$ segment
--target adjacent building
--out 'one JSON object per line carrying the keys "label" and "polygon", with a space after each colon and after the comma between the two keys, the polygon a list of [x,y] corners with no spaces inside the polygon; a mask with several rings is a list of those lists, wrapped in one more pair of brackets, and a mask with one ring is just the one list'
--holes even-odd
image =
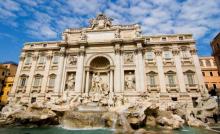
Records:
{"label": "adjacent building", "polygon": [[39,102],[56,100],[62,97],[68,99],[79,96],[83,97],[87,96],[94,101],[100,101],[99,98],[117,96],[119,98],[123,97],[126,101],[131,102],[146,94],[148,98],[159,102],[166,106],[170,101],[187,102],[189,106],[193,106],[193,101],[201,97],[202,94],[207,93],[203,78],[194,40],[191,34],[150,35],[145,35],[141,34],[141,28],[138,24],[130,25],[112,25],[112,19],[100,13],[97,17],[90,20],[90,26],[82,28],[70,28],[65,30],[62,35],[62,40],[58,41],[33,42],[25,43],[21,54],[18,68],[12,89],[10,93],[10,100],[17,102],[21,101],[27,103]]}
{"label": "adjacent building", "polygon": [[199,58],[200,60],[200,66],[201,64],[202,73],[203,75],[206,88],[210,91],[213,89],[217,89],[220,90],[220,75],[218,71],[218,70],[214,57],[201,57]]}
{"label": "adjacent building", "polygon": [[212,54],[215,59],[218,69],[219,73],[220,71],[220,33],[218,33],[215,38],[211,41],[211,45],[213,53]]}
{"label": "adjacent building", "polygon": [[16,72],[17,68],[17,64],[13,62],[5,62],[0,64],[0,92],[1,90],[0,95],[0,103],[1,105],[5,105],[8,101],[8,95],[12,87],[14,80],[13,82]]}

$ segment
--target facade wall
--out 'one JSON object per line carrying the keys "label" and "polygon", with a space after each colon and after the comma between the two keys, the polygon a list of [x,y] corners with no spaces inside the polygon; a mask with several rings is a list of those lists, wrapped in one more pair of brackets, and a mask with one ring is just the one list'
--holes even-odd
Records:
{"label": "facade wall", "polygon": [[14,79],[17,67],[17,65],[13,63],[14,64],[8,63],[4,63],[0,65],[0,80],[1,82],[0,87],[1,91],[0,98],[0,102],[3,106],[4,105],[7,103],[8,99],[8,95],[12,87],[13,83],[13,79]]}
{"label": "facade wall", "polygon": [[219,32],[213,40],[212,39],[211,45],[213,53],[212,54],[215,59],[218,69],[219,73],[220,71],[220,34]]}
{"label": "facade wall", "polygon": [[220,87],[220,75],[218,71],[218,70],[214,57],[200,57],[200,63],[202,70],[203,75],[206,87],[209,91],[212,89],[219,89]]}
{"label": "facade wall", "polygon": [[204,83],[194,40],[190,34],[159,35],[157,36],[146,36],[140,34],[140,27],[137,25],[115,25],[103,26],[99,24],[83,29],[68,29],[63,32],[63,41],[47,42],[40,42],[26,43],[21,54],[19,64],[16,75],[15,80],[10,96],[10,101],[22,101],[26,103],[32,103],[36,101],[40,101],[55,100],[61,98],[71,98],[79,95],[84,96],[94,96],[98,92],[103,95],[107,93],[113,94],[117,96],[123,96],[128,101],[132,101],[143,95],[147,95],[149,99],[161,102],[165,105],[169,101],[189,102],[189,105],[192,106],[192,99],[199,98],[202,94],[206,93],[206,89]]}

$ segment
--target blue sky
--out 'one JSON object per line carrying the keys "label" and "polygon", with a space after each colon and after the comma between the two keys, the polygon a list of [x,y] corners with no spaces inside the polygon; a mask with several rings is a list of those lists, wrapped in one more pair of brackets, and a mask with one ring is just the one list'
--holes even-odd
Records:
{"label": "blue sky", "polygon": [[95,17],[97,13],[104,13],[114,19],[113,24],[132,24],[137,23],[141,25],[143,34],[150,35],[184,33],[192,33],[197,41],[198,52],[200,56],[211,55],[210,42],[220,30],[220,0],[144,0],[79,0],[5,0],[0,0],[0,62],[7,61],[13,61],[18,62],[19,57],[22,47],[25,42],[40,41],[60,40],[62,31],[66,28],[88,26],[88,19]]}

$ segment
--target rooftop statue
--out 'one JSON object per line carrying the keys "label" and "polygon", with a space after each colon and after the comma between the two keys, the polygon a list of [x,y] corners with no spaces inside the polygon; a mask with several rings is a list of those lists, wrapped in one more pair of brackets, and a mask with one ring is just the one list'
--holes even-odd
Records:
{"label": "rooftop statue", "polygon": [[112,20],[114,19],[107,17],[107,16],[103,14],[99,14],[99,15],[96,16],[98,17],[90,19],[89,23],[90,21],[90,27],[93,29],[99,29],[110,28],[112,25]]}

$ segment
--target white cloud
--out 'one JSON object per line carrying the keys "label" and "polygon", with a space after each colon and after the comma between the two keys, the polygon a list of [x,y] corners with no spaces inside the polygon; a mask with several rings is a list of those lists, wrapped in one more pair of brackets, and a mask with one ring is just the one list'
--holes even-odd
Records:
{"label": "white cloud", "polygon": [[220,0],[201,0],[197,1],[193,0],[187,0],[179,2],[174,0],[156,0],[152,1],[148,0],[118,0],[114,2],[106,0],[107,1],[99,0],[82,0],[78,1],[74,0],[59,1],[55,0],[51,1],[45,0],[4,0],[4,2],[0,4],[0,21],[15,26],[18,22],[17,20],[24,16],[28,16],[30,19],[25,20],[23,25],[19,21],[19,25],[24,26],[29,34],[34,37],[47,40],[48,39],[57,39],[57,37],[65,28],[74,27],[80,27],[86,24],[88,25],[88,19],[96,16],[97,13],[103,12],[113,18],[115,24],[125,24],[140,23],[144,34],[159,34],[182,33],[193,33],[197,40],[202,40],[205,38],[212,38],[204,36],[213,31],[220,31]]}

